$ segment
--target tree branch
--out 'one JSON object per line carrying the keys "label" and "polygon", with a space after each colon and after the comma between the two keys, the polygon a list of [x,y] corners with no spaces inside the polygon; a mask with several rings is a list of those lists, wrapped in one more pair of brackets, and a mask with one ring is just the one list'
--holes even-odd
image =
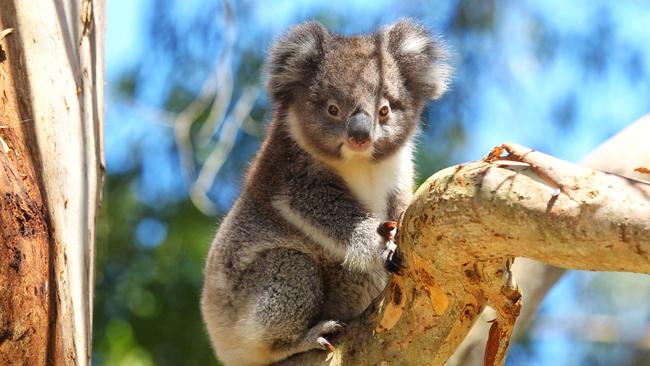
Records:
{"label": "tree branch", "polygon": [[[603,143],[581,160],[580,164],[595,169],[624,176],[630,178],[649,180],[650,175],[635,172],[636,168],[643,166],[650,167],[650,144],[645,143],[644,138],[650,135],[650,115],[646,115],[624,129]],[[547,265],[541,262],[520,258],[514,264],[512,270],[525,298],[514,332],[515,339],[524,332],[546,294],[564,273],[564,269]],[[488,307],[484,312],[445,366],[459,366],[482,365],[486,340],[490,324],[486,321],[495,318]]]}
{"label": "tree branch", "polygon": [[488,159],[447,168],[437,173],[418,189],[405,215],[398,240],[407,266],[403,276],[394,277],[383,295],[358,321],[352,323],[333,354],[314,352],[293,357],[282,364],[373,365],[388,364],[444,364],[469,331],[478,315],[488,304],[496,310],[496,318],[492,324],[486,354],[486,364],[503,364],[513,326],[519,312],[520,296],[509,268],[514,257],[526,257],[565,268],[650,273],[650,184],[581,167],[514,144],[501,146],[511,154],[503,159],[496,153]]}

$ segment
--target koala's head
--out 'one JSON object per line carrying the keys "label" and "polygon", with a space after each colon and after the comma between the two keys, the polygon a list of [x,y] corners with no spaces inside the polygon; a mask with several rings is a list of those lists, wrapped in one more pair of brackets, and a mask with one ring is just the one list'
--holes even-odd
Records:
{"label": "koala's head", "polygon": [[349,159],[354,156],[380,160],[394,153],[410,139],[417,127],[420,114],[428,99],[437,99],[445,92],[450,71],[445,61],[445,50],[426,29],[409,20],[403,20],[376,33],[347,37],[331,33],[318,22],[311,22],[296,26],[274,45],[268,65],[268,90],[273,102],[280,105],[287,114],[286,121],[292,136],[301,147],[322,160],[333,161]]}

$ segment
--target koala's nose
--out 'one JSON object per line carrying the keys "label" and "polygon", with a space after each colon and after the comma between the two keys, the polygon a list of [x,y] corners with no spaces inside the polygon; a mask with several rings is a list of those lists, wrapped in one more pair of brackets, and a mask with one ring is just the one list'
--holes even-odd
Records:
{"label": "koala's nose", "polygon": [[363,112],[359,112],[351,116],[348,122],[347,133],[349,141],[357,145],[365,145],[370,141],[371,135],[372,126],[372,122],[369,116]]}

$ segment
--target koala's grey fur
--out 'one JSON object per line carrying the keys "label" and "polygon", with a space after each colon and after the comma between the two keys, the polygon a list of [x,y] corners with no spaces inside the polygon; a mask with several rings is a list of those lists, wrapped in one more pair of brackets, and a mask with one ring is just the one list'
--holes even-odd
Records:
{"label": "koala's grey fur", "polygon": [[[325,336],[340,330],[343,322],[353,319],[363,311],[386,285],[388,277],[380,256],[384,243],[376,228],[385,220],[396,220],[410,199],[413,187],[412,140],[422,110],[428,98],[439,98],[445,90],[449,72],[442,47],[424,28],[408,20],[403,20],[376,33],[347,37],[328,32],[320,23],[310,22],[295,27],[273,47],[268,65],[268,90],[275,108],[266,138],[247,175],[242,193],[220,226],[208,256],[202,300],[203,317],[218,357],[227,365],[264,365],[310,349],[324,349],[329,345]],[[361,112],[374,123],[371,133],[372,146],[367,152],[355,153],[346,146],[346,117]],[[391,105],[390,118],[379,123],[378,110],[381,103]],[[339,107],[341,118],[335,119],[326,110],[333,102]]]}

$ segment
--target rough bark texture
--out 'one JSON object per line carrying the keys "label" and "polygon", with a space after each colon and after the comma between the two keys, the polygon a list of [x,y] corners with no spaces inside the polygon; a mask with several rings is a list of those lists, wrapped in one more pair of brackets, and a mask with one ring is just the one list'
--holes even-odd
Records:
{"label": "rough bark texture", "polygon": [[[408,268],[402,275],[394,277],[382,298],[348,329],[334,353],[328,354],[314,352],[297,356],[283,364],[370,365],[394,364],[440,365],[445,363],[469,331],[477,317],[487,304],[496,310],[485,352],[486,364],[503,364],[512,330],[521,305],[520,294],[509,269],[514,257],[526,257],[559,267],[599,271],[650,272],[650,185],[637,181],[575,165],[526,148],[511,144],[495,149],[485,160],[452,167],[438,172],[419,188],[405,215],[398,240]],[[508,158],[498,158],[504,148],[509,152]]]}
{"label": "rough bark texture", "polygon": [[0,335],[0,364],[40,365],[45,364],[88,364],[90,359],[94,225],[102,175],[101,126],[103,91],[103,1],[78,0],[69,2],[0,0]]}
{"label": "rough bark texture", "polygon": [[[646,180],[650,180],[650,175],[639,172],[636,168],[643,167],[650,167],[650,146],[647,142],[647,138],[650,134],[650,115],[646,115],[606,141],[581,160],[580,164],[590,168],[631,178]],[[512,269],[515,278],[520,286],[524,299],[520,315],[517,321],[514,332],[514,339],[523,334],[546,294],[564,273],[564,269],[551,266],[524,258],[518,258],[515,262]],[[476,366],[483,365],[486,342],[490,325],[489,320],[494,319],[493,309],[486,308],[472,329],[446,365],[451,366]]]}
{"label": "rough bark texture", "polygon": [[[41,178],[34,166],[35,154],[29,147],[33,145],[34,138],[32,130],[0,128],[0,153],[0,365],[10,365],[20,359],[25,364],[45,365],[50,305],[50,295],[48,286],[49,270],[49,234],[46,215],[40,190]],[[14,64],[14,59],[6,58],[0,65],[0,125],[22,120],[24,115],[29,115],[29,104],[19,104],[24,91],[12,87],[15,74],[9,64]],[[7,42],[0,40],[0,46],[7,50]],[[14,53],[5,50],[7,56],[12,57]],[[13,147],[11,151],[6,151],[9,146]]]}

